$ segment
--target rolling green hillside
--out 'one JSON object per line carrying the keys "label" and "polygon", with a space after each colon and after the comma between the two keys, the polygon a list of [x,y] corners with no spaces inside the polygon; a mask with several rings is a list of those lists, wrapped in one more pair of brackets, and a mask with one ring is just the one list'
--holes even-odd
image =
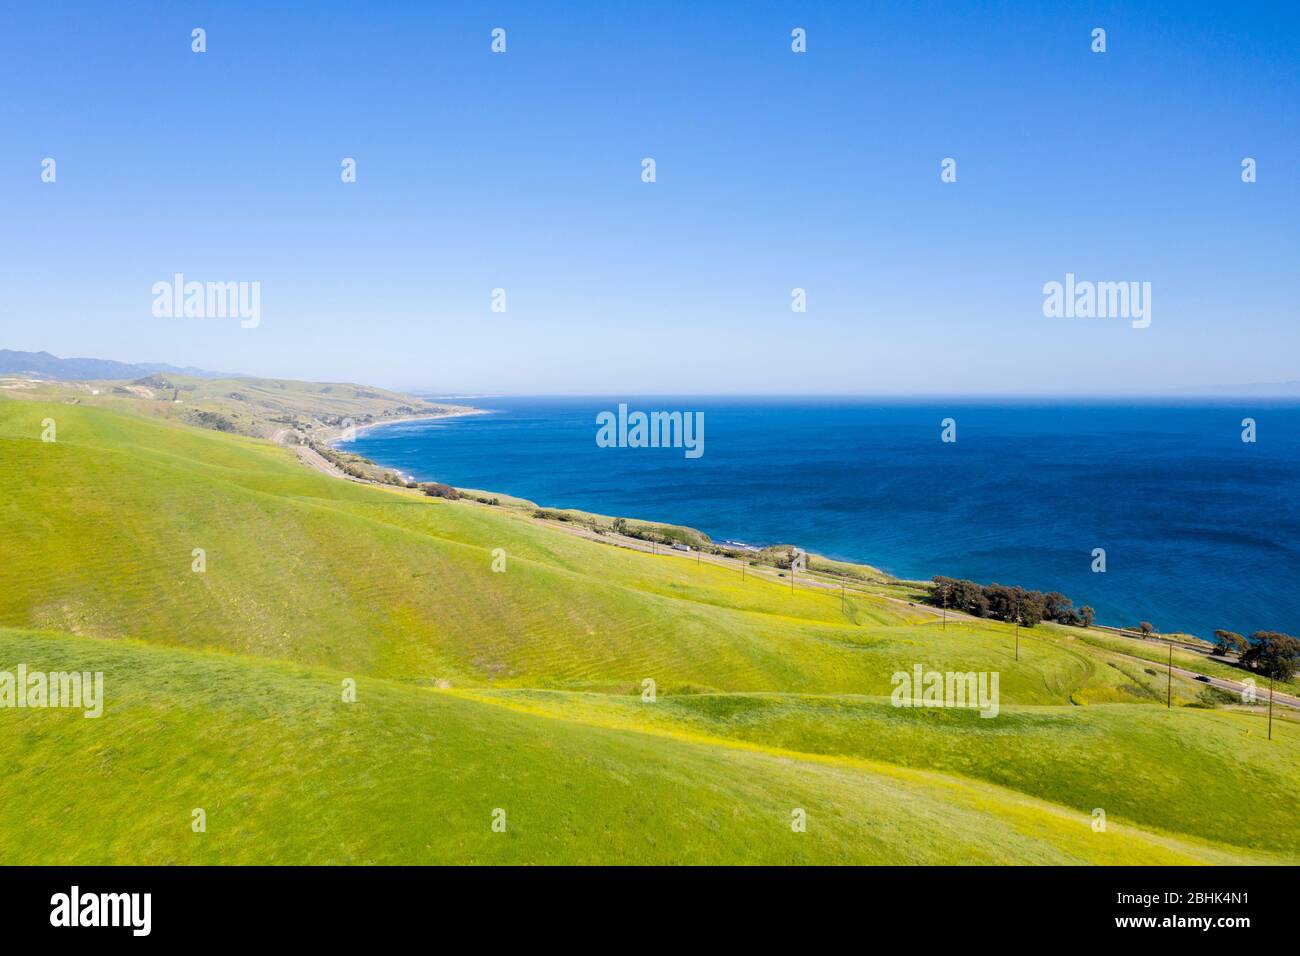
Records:
{"label": "rolling green hillside", "polygon": [[306,433],[350,419],[356,425],[397,418],[465,411],[465,407],[432,402],[389,390],[346,383],[319,383],[274,379],[250,378],[210,379],[159,372],[133,381],[64,382],[0,376],[0,393],[12,398],[108,409],[151,416],[256,437],[269,437],[281,429]]}
{"label": "rolling green hillside", "polygon": [[[985,784],[856,761],[823,761],[549,720],[439,692],[376,679],[359,681],[356,703],[341,702],[341,675],[275,662],[46,634],[0,630],[0,658],[50,670],[74,667],[105,672],[107,707],[98,720],[67,711],[10,711],[16,732],[0,735],[0,758],[6,767],[0,829],[0,862],[258,863],[1154,863],[1241,862],[1251,858],[1228,848],[1111,825],[1105,835],[1092,832],[1088,817]],[[807,831],[796,834],[789,826],[796,808],[807,813]],[[492,830],[493,812],[505,810],[505,832]],[[205,832],[193,831],[194,809],[205,812]]]}
{"label": "rolling green hillside", "polygon": [[[890,673],[920,660],[992,670],[1011,659],[1010,635],[995,645],[957,624],[943,631],[932,615],[904,606],[858,601],[844,614],[837,595],[790,589],[719,567],[637,554],[552,531],[519,514],[341,482],[305,469],[283,450],[262,443],[98,410],[3,402],[0,413],[8,485],[0,520],[12,548],[13,583],[0,598],[0,623],[106,636],[125,636],[295,660],[403,679],[630,691],[648,676],[665,689],[888,693]],[[1065,701],[1071,693],[1098,682],[1088,659],[1047,643],[1027,643],[1023,666],[1003,677],[1003,694],[1025,702]],[[37,441],[45,416],[58,422],[58,442]],[[506,573],[491,571],[493,549],[506,552]],[[206,572],[191,571],[194,548],[205,549]]]}
{"label": "rolling green hillside", "polygon": [[501,703],[520,710],[600,726],[634,729],[669,736],[714,737],[807,754],[839,755],[960,775],[1008,787],[1087,814],[1095,808],[1150,827],[1178,829],[1265,852],[1283,852],[1300,859],[1300,818],[1294,812],[1299,796],[1300,736],[1294,723],[1270,743],[1254,714],[1144,705],[1073,707],[1013,706],[1002,710],[997,719],[983,719],[973,710],[927,710],[892,707],[887,699],[844,696],[703,695],[663,698],[650,707],[635,699],[545,691],[467,692],[472,698]]}
{"label": "rolling green hillside", "polygon": [[[98,721],[63,711],[0,710],[0,759],[20,769],[0,783],[0,862],[1215,862],[1300,860],[1300,724],[1279,712],[1270,743],[1259,708],[1223,707],[1197,682],[1173,680],[1173,709],[1165,709],[1165,676],[1094,634],[1053,626],[1021,631],[1018,661],[1012,628],[990,621],[948,620],[885,594],[797,588],[727,566],[626,550],[555,528],[524,511],[342,481],[304,467],[287,448],[120,408],[0,399],[0,665],[104,670],[108,705]],[[891,708],[892,674],[921,664],[928,670],[998,672],[1001,714]],[[191,808],[208,810],[209,833],[190,833]],[[359,681],[357,704],[339,702],[344,677]],[[791,808],[808,810],[807,833],[790,831]],[[492,808],[507,809],[506,834],[489,827]],[[1093,832],[1090,812],[1106,809],[1107,832]],[[43,419],[56,421],[57,442],[41,442]],[[658,686],[654,704],[639,695],[646,678]]]}

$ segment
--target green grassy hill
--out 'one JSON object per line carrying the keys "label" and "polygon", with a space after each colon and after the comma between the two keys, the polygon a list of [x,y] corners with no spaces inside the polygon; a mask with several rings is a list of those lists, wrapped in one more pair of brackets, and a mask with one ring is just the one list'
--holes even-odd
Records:
{"label": "green grassy hill", "polygon": [[[376,679],[360,679],[355,703],[341,702],[341,675],[288,664],[64,636],[0,630],[0,657],[48,670],[76,667],[105,672],[107,706],[98,720],[67,711],[12,711],[16,732],[0,735],[0,756],[5,766],[0,855],[4,863],[58,860],[71,863],[872,863],[1178,863],[1247,861],[1239,850],[1112,825],[1104,835],[1091,832],[1088,817],[985,784],[858,761],[821,760],[547,719],[437,691]],[[807,813],[807,831],[795,834],[790,825],[795,808]],[[206,832],[193,831],[194,809],[204,811]],[[506,811],[504,833],[491,827],[497,809]]]}
{"label": "green grassy hill", "polygon": [[0,393],[12,398],[104,408],[258,437],[271,437],[275,432],[286,429],[306,434],[350,419],[356,426],[386,419],[464,411],[465,407],[432,402],[389,390],[346,383],[319,383],[274,379],[250,378],[212,379],[162,373],[130,381],[49,381],[0,376]]}
{"label": "green grassy hill", "polygon": [[[529,512],[346,482],[306,469],[286,448],[116,408],[0,400],[0,668],[104,669],[108,707],[98,721],[61,711],[0,711],[20,732],[0,735],[0,759],[20,769],[0,783],[0,862],[1202,862],[1299,860],[1300,724],[1278,714],[1271,743],[1258,708],[1213,709],[1200,685],[1175,678],[1173,710],[1165,710],[1165,675],[1076,628],[1023,629],[1017,662],[1012,628],[994,622],[948,621],[885,595],[803,589],[727,567],[617,548],[533,521]],[[965,712],[891,708],[891,674],[920,663],[928,670],[998,671],[1002,713],[990,721]],[[190,833],[191,808],[207,808],[209,833]],[[356,705],[338,702],[345,676],[361,684]],[[808,810],[808,832],[790,832],[791,808]],[[490,831],[492,808],[507,809],[507,833]],[[1107,832],[1091,830],[1092,808],[1107,810]],[[57,442],[40,441],[44,418],[56,420]],[[657,682],[657,702],[640,700],[644,678]],[[194,549],[204,549],[206,570],[194,572]],[[505,573],[492,570],[497,548],[505,553]]]}
{"label": "green grassy hill", "polygon": [[1083,707],[1005,706],[997,719],[983,719],[973,710],[928,710],[892,707],[886,698],[740,694],[666,697],[649,706],[636,699],[545,691],[467,692],[470,696],[534,713],[600,726],[634,729],[667,736],[712,737],[755,744],[759,747],[808,754],[836,755],[958,775],[1017,790],[1088,815],[1095,808],[1141,825],[1198,834],[1227,843],[1300,858],[1300,818],[1295,815],[1300,738],[1293,723],[1272,742],[1265,740],[1261,723],[1254,714],[1133,704]]}

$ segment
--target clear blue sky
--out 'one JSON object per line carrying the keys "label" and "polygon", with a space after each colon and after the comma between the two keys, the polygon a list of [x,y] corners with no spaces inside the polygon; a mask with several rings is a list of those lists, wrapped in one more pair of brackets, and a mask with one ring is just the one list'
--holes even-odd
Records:
{"label": "clear blue sky", "polygon": [[[0,347],[465,393],[1087,393],[1294,380],[1300,347],[1300,5],[1292,3],[713,3],[281,3],[46,3],[0,9]],[[1044,318],[1042,284],[1065,276],[1152,282],[1152,325]],[[195,280],[261,282],[261,324],[154,317],[150,286],[178,271]],[[490,29],[507,29],[508,53],[489,52]],[[340,183],[342,157],[356,157],[359,182]],[[790,52],[790,29],[807,28],[808,53]],[[790,289],[807,288],[808,313],[790,312]],[[939,162],[957,158],[958,183],[940,183]],[[58,183],[40,183],[41,159],[56,158]],[[508,313],[488,310],[493,287],[507,289]],[[208,53],[190,52],[190,30],[207,29]],[[1244,156],[1258,160],[1258,183],[1240,182]],[[1089,32],[1107,29],[1107,53],[1091,54]],[[641,183],[640,161],[657,160],[658,182]]]}

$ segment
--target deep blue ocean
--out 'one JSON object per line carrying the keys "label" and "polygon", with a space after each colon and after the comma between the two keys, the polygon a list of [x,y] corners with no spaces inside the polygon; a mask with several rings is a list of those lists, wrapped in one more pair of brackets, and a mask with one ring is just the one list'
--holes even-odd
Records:
{"label": "deep blue ocean", "polygon": [[[1272,399],[1202,402],[976,402],[968,400],[475,398],[463,400],[492,414],[425,423],[387,426],[362,433],[349,449],[424,479],[512,494],[551,507],[568,507],[694,526],[713,537],[755,544],[790,543],[833,557],[867,562],[899,576],[924,579],[940,574],[1061,592],[1096,609],[1101,623],[1130,624],[1149,619],[1161,631],[1185,631],[1208,637],[1215,629],[1300,631],[1300,403]],[[704,412],[704,455],[690,461],[681,449],[601,448],[595,443],[597,412],[616,410],[619,400],[634,409]],[[941,420],[955,418],[957,441],[941,443]],[[1257,442],[1242,442],[1242,418],[1257,421]],[[1093,548],[1106,549],[1107,572],[1091,571]]]}

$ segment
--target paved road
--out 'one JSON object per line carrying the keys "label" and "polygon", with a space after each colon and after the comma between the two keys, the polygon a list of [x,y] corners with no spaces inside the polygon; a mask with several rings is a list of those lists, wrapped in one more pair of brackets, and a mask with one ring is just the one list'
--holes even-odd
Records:
{"label": "paved road", "polygon": [[[1240,682],[1214,676],[1205,675],[1175,665],[1171,668],[1176,675],[1240,695],[1245,686],[1244,681]],[[1300,698],[1285,693],[1274,691],[1274,704],[1300,710]],[[1169,665],[1117,651],[1110,651],[1118,655],[1153,668],[1168,669]],[[1269,694],[1267,680],[1261,679],[1256,681],[1256,694],[1258,703],[1266,704]]]}
{"label": "paved road", "polygon": [[[308,446],[300,443],[289,445],[303,463],[316,470],[328,475],[354,481],[358,481],[345,473],[332,463]],[[282,428],[276,431],[272,436],[272,441],[278,444],[284,445],[291,430]]]}

